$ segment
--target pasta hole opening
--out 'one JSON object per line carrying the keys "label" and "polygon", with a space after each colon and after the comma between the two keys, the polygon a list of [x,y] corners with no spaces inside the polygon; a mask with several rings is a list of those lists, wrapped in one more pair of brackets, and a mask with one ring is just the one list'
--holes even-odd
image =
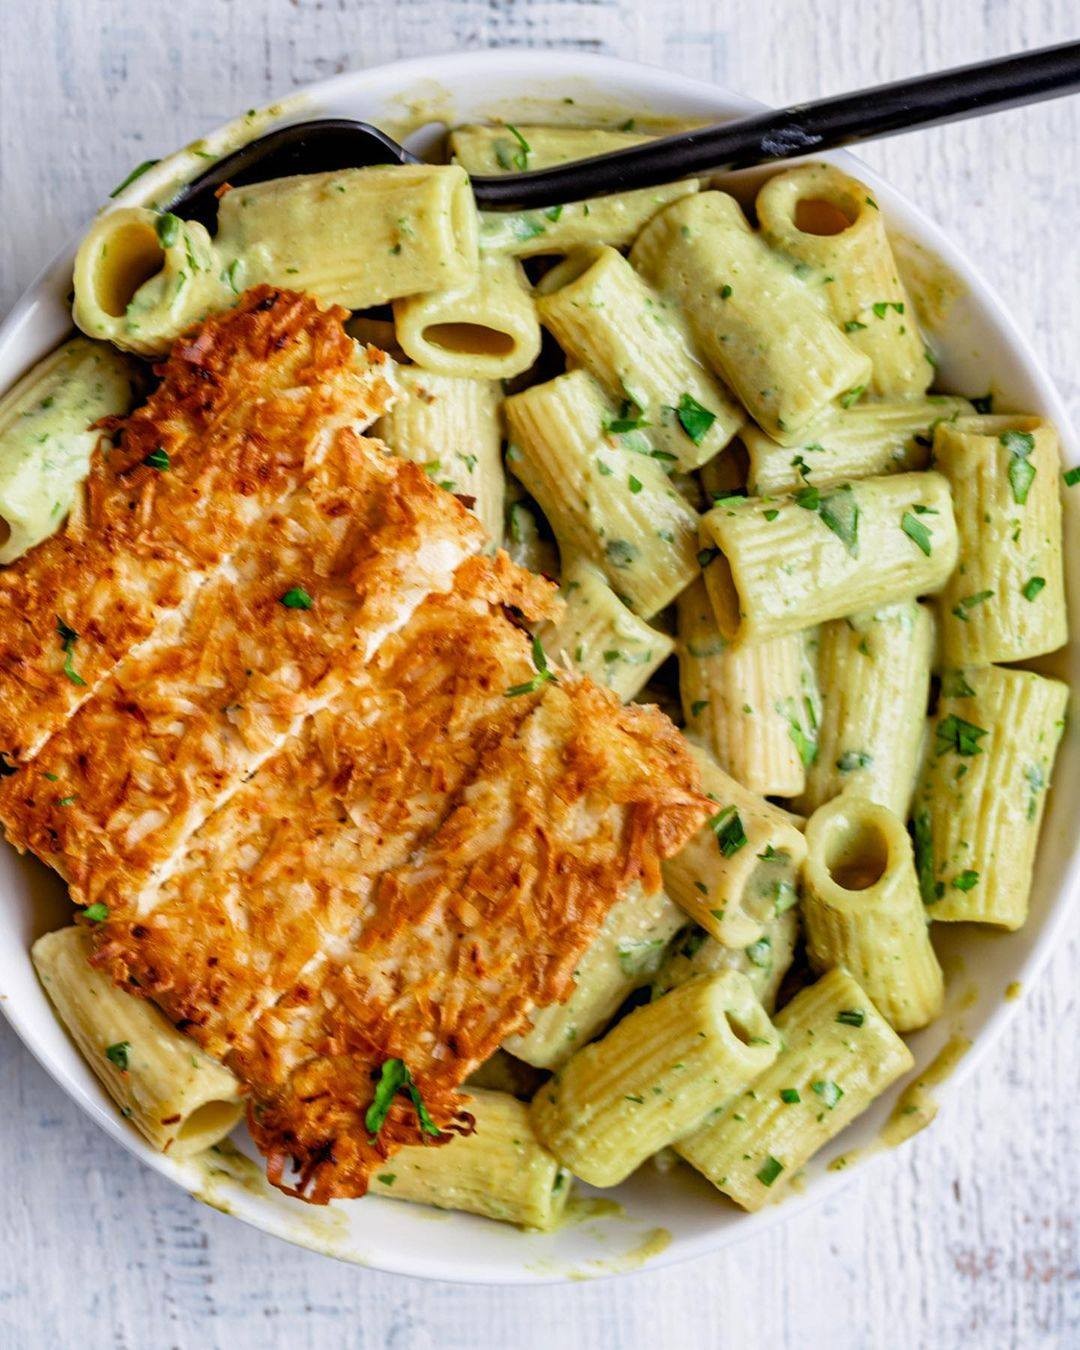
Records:
{"label": "pasta hole opening", "polygon": [[843,832],[837,831],[827,844],[824,857],[825,866],[835,884],[847,891],[864,891],[876,885],[886,873],[889,863],[889,842],[878,823],[871,820],[855,821]]}
{"label": "pasta hole opening", "polygon": [[99,253],[95,273],[95,287],[98,303],[103,311],[114,318],[123,317],[132,299],[143,284],[162,270],[166,257],[153,227],[144,222],[128,221],[110,235]]}
{"label": "pasta hole opening", "polygon": [[223,1100],[213,1100],[203,1104],[190,1114],[182,1124],[176,1136],[176,1143],[190,1145],[199,1140],[205,1139],[209,1142],[220,1137],[231,1129],[237,1115],[236,1103]]}
{"label": "pasta hole opening", "polygon": [[734,638],[739,628],[740,616],[739,597],[730,565],[724,554],[718,553],[708,564],[705,569],[706,584],[718,629],[724,638],[730,640]]}
{"label": "pasta hole opening", "polygon": [[483,356],[506,357],[514,351],[516,345],[514,337],[509,333],[480,324],[467,322],[447,322],[430,325],[423,329],[423,340],[432,345],[450,353]]}
{"label": "pasta hole opening", "polygon": [[728,1025],[732,1033],[739,1042],[745,1045],[750,1045],[755,1038],[755,1034],[747,1024],[740,1016],[738,1012],[728,1009],[725,1014]]}
{"label": "pasta hole opening", "polygon": [[842,233],[853,225],[857,218],[857,211],[848,208],[848,204],[817,197],[799,199],[796,203],[794,214],[795,227],[802,233],[818,236],[834,236]]}

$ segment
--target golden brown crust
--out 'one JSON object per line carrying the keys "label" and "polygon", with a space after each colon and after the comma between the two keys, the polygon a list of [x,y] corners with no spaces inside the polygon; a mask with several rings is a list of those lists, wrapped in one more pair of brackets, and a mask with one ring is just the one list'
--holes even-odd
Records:
{"label": "golden brown crust", "polygon": [[[236,309],[208,320],[196,336],[179,340],[162,368],[162,382],[149,401],[118,426],[115,447],[93,459],[82,508],[74,512],[63,530],[0,573],[0,750],[12,760],[31,756],[120,660],[188,602],[203,579],[233,551],[249,526],[297,486],[337,427],[368,425],[392,400],[389,366],[364,360],[342,326],[344,310],[321,311],[310,297],[259,287],[247,293]],[[72,658],[81,684],[64,675],[65,653],[57,619],[79,634]],[[163,451],[169,468],[157,469],[145,459]]]}
{"label": "golden brown crust", "polygon": [[[0,816],[12,844],[32,851],[67,878],[76,903],[117,905],[134,893],[148,904],[158,877],[208,815],[295,732],[305,715],[326,704],[343,682],[356,677],[387,634],[404,623],[429,592],[450,589],[455,568],[484,538],[472,517],[414,466],[343,430],[299,491],[259,522],[223,572],[205,582],[177,636],[127,658],[41,750],[30,769],[0,780]],[[300,588],[311,609],[289,608],[282,599]]]}

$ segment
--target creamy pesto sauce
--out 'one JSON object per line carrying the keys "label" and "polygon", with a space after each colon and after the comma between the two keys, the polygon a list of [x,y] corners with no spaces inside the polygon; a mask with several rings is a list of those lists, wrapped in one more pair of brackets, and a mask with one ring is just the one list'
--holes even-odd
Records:
{"label": "creamy pesto sauce", "polygon": [[879,1142],[885,1147],[896,1147],[930,1124],[938,1112],[938,1103],[931,1095],[931,1089],[941,1085],[953,1073],[959,1062],[971,1047],[971,1040],[960,1035],[953,1035],[924,1072],[901,1093],[891,1114],[879,1133]]}

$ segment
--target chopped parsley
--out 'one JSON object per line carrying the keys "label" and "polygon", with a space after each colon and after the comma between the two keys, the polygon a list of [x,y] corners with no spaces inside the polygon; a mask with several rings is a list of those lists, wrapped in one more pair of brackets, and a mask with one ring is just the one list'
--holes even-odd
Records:
{"label": "chopped parsley", "polygon": [[108,906],[98,901],[82,910],[82,916],[89,921],[95,923],[100,923],[107,920],[109,913]]}
{"label": "chopped parsley", "polygon": [[505,691],[505,697],[514,697],[535,692],[541,688],[547,682],[558,683],[558,679],[555,673],[550,669],[540,637],[536,636],[533,640],[532,647],[532,658],[536,673],[529,681],[512,686]]}
{"label": "chopped parsley", "polygon": [[866,324],[857,320],[850,320],[844,323],[844,331],[848,333],[861,330],[865,330],[867,326]]}
{"label": "chopped parsley", "polygon": [[1032,482],[1036,475],[1036,470],[1029,458],[1035,447],[1034,436],[1028,432],[1009,430],[999,435],[999,442],[1009,453],[1008,477],[1014,500],[1019,505],[1025,505]]}
{"label": "chopped parsley", "polygon": [[932,552],[932,537],[930,529],[911,512],[904,512],[901,519],[901,529],[917,546],[925,556],[930,556]]}
{"label": "chopped parsley", "polygon": [[105,1051],[106,1058],[123,1073],[129,1069],[129,1061],[131,1046],[129,1042],[123,1041],[108,1046]]}
{"label": "chopped parsley", "polygon": [[811,1084],[812,1089],[822,1100],[827,1108],[832,1111],[844,1094],[842,1089],[833,1080],[819,1080]]}
{"label": "chopped parsley", "polygon": [[937,723],[935,730],[936,742],[936,755],[939,757],[950,751],[969,758],[982,752],[978,742],[988,734],[986,730],[953,714],[950,714]]}
{"label": "chopped parsley", "polygon": [[681,396],[676,409],[677,417],[684,432],[695,445],[700,445],[716,420],[716,414],[707,409],[685,391]]}
{"label": "chopped parsley", "polygon": [[841,395],[839,401],[842,408],[847,409],[854,405],[864,394],[866,389],[866,385],[858,385],[847,391]]}
{"label": "chopped parsley", "polygon": [[913,817],[912,830],[916,868],[920,890],[924,904],[931,905],[941,899],[944,892],[944,884],[934,880],[934,865],[932,831],[929,813],[922,810]]}
{"label": "chopped parsley", "polygon": [[167,212],[160,215],[157,219],[155,227],[158,240],[164,250],[172,247],[176,242],[179,236],[182,222],[176,215]]}
{"label": "chopped parsley", "polygon": [[835,1020],[838,1023],[854,1027],[862,1027],[865,1021],[865,1014],[863,1010],[859,1009],[845,1009],[838,1012]]}
{"label": "chopped parsley", "polygon": [[65,676],[75,685],[85,687],[86,682],[75,670],[73,664],[73,654],[79,635],[76,631],[66,624],[62,618],[57,616],[57,631],[60,638],[65,659],[62,669]]}
{"label": "chopped parsley", "polygon": [[840,540],[851,557],[858,557],[858,532],[859,510],[851,484],[846,484],[821,499],[819,512],[822,521]]}
{"label": "chopped parsley", "polygon": [[1066,486],[1071,487],[1080,482],[1080,466],[1076,466],[1064,472],[1063,477]]}
{"label": "chopped parsley", "polygon": [[544,214],[547,219],[553,222],[557,222],[561,217],[564,208],[562,204],[545,209]]}
{"label": "chopped parsley", "polygon": [[605,554],[613,566],[621,569],[630,567],[638,556],[639,552],[638,548],[630,542],[622,539],[611,539],[605,543]]}
{"label": "chopped parsley", "polygon": [[640,480],[633,475],[629,475],[628,480],[628,486],[631,493],[636,495],[641,492],[643,485]]}
{"label": "chopped parsley", "polygon": [[708,820],[708,825],[715,834],[720,851],[724,857],[731,857],[746,845],[748,841],[743,824],[736,807],[732,805],[725,808]]}
{"label": "chopped parsley", "polygon": [[966,680],[962,670],[948,670],[943,673],[941,683],[941,691],[943,696],[960,698],[974,696],[976,691]]}
{"label": "chopped parsley", "polygon": [[867,752],[850,750],[843,753],[836,761],[836,768],[843,773],[851,772],[857,769],[866,767],[873,762],[873,755]]}
{"label": "chopped parsley", "polygon": [[952,884],[953,887],[963,892],[971,891],[978,883],[980,874],[976,870],[966,869],[953,879]]}
{"label": "chopped parsley", "polygon": [[872,306],[872,310],[875,316],[879,319],[884,319],[889,309],[893,309],[898,315],[903,315],[905,311],[905,306],[903,302],[887,302],[875,302]]}
{"label": "chopped parsley", "polygon": [[310,594],[302,587],[298,586],[288,589],[280,598],[280,602],[286,609],[309,610],[313,608],[314,601]]}
{"label": "chopped parsley", "polygon": [[392,1173],[382,1173],[377,1175],[376,1179],[382,1184],[388,1186],[392,1186],[396,1179],[396,1174]]}
{"label": "chopped parsley", "polygon": [[144,457],[143,462],[146,466],[153,468],[160,471],[166,471],[170,469],[171,465],[170,457],[167,451],[163,447],[159,446]]}
{"label": "chopped parsley", "polygon": [[132,170],[108,195],[113,199],[160,161],[156,158],[151,158],[143,161]]}
{"label": "chopped parsley", "polygon": [[422,1131],[426,1134],[438,1137],[443,1133],[432,1119],[408,1068],[402,1059],[394,1058],[385,1061],[381,1067],[379,1079],[371,1105],[367,1109],[364,1120],[366,1128],[372,1138],[378,1135],[386,1119],[395,1096],[400,1091],[407,1093],[415,1109]]}
{"label": "chopped parsley", "polygon": [[795,1104],[801,1102],[801,1096],[797,1089],[791,1088],[785,1088],[779,1090],[780,1099],[786,1104]]}
{"label": "chopped parsley", "polygon": [[1026,600],[1033,601],[1044,588],[1046,584],[1045,578],[1038,576],[1033,576],[1024,583],[1021,589],[1021,593]]}
{"label": "chopped parsley", "polygon": [[770,966],[772,961],[771,940],[769,936],[765,935],[745,949],[746,955],[753,965],[759,968],[764,969]]}
{"label": "chopped parsley", "polygon": [[783,1164],[770,1153],[763,1165],[756,1173],[756,1177],[765,1187],[771,1187],[784,1169]]}
{"label": "chopped parsley", "polygon": [[729,284],[726,283],[720,287],[719,296],[721,300],[727,300],[733,293],[733,287]]}
{"label": "chopped parsley", "polygon": [[721,550],[717,547],[705,547],[699,551],[697,555],[697,561],[699,566],[703,569],[709,566],[720,554]]}
{"label": "chopped parsley", "polygon": [[518,149],[512,156],[513,165],[521,171],[526,171],[528,163],[528,157],[531,152],[531,147],[517,127],[511,124],[507,124],[507,128],[517,143]]}
{"label": "chopped parsley", "polygon": [[994,596],[994,590],[987,589],[961,598],[953,608],[951,612],[957,618],[965,622],[969,620],[970,611]]}

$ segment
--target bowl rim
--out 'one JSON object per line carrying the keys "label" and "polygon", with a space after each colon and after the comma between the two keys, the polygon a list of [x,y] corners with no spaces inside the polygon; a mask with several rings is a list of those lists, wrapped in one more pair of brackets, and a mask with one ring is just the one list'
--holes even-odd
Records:
{"label": "bowl rim", "polygon": [[[296,120],[310,104],[361,88],[374,97],[382,88],[392,97],[420,84],[447,82],[452,89],[464,74],[474,78],[512,66],[525,80],[560,84],[568,81],[634,83],[646,108],[651,98],[683,98],[736,115],[767,106],[719,84],[674,73],[658,65],[554,47],[497,48],[405,58],[339,74],[307,85],[261,110],[269,119],[255,128],[242,115],[219,125],[195,143],[212,146],[239,143],[271,126]],[[1067,408],[1026,335],[982,273],[919,206],[848,151],[835,151],[811,156],[840,163],[898,205],[915,224],[915,242],[928,248],[992,314],[1007,342],[1010,364],[1021,370],[1036,389],[1043,411],[1058,427],[1065,463],[1080,461],[1080,448]],[[581,1272],[533,1270],[520,1266],[473,1272],[464,1262],[430,1258],[407,1250],[379,1253],[375,1258],[323,1247],[298,1235],[282,1215],[279,1223],[259,1213],[231,1209],[233,1217],[286,1242],[388,1273],[473,1284],[552,1284],[581,1278]],[[129,1152],[198,1199],[185,1164],[156,1152],[98,1097],[87,1090],[41,1040],[32,1015],[24,1015],[16,996],[0,998],[0,1012],[35,1059],[91,1119]],[[851,1169],[817,1177],[803,1192],[741,1218],[734,1225],[677,1238],[643,1267],[651,1271],[713,1252],[759,1233],[834,1196],[880,1161],[887,1150],[877,1147]],[[1020,961],[1016,973],[1026,992],[1043,971],[1080,893],[1080,839],[1053,889],[1055,894],[1029,951]],[[66,243],[27,286],[0,324],[0,367],[56,288],[58,278],[67,277],[84,226]],[[981,1025],[955,1073],[936,1092],[944,1102],[970,1077],[1017,1011],[1022,1000],[1001,1000]],[[165,156],[133,186],[104,203],[103,210],[149,199],[181,168],[197,165],[186,147]],[[616,1278],[631,1271],[615,1267],[587,1273],[588,1278]],[[13,369],[11,380],[44,353],[39,350]],[[558,74],[552,77],[551,53],[558,54]]]}

